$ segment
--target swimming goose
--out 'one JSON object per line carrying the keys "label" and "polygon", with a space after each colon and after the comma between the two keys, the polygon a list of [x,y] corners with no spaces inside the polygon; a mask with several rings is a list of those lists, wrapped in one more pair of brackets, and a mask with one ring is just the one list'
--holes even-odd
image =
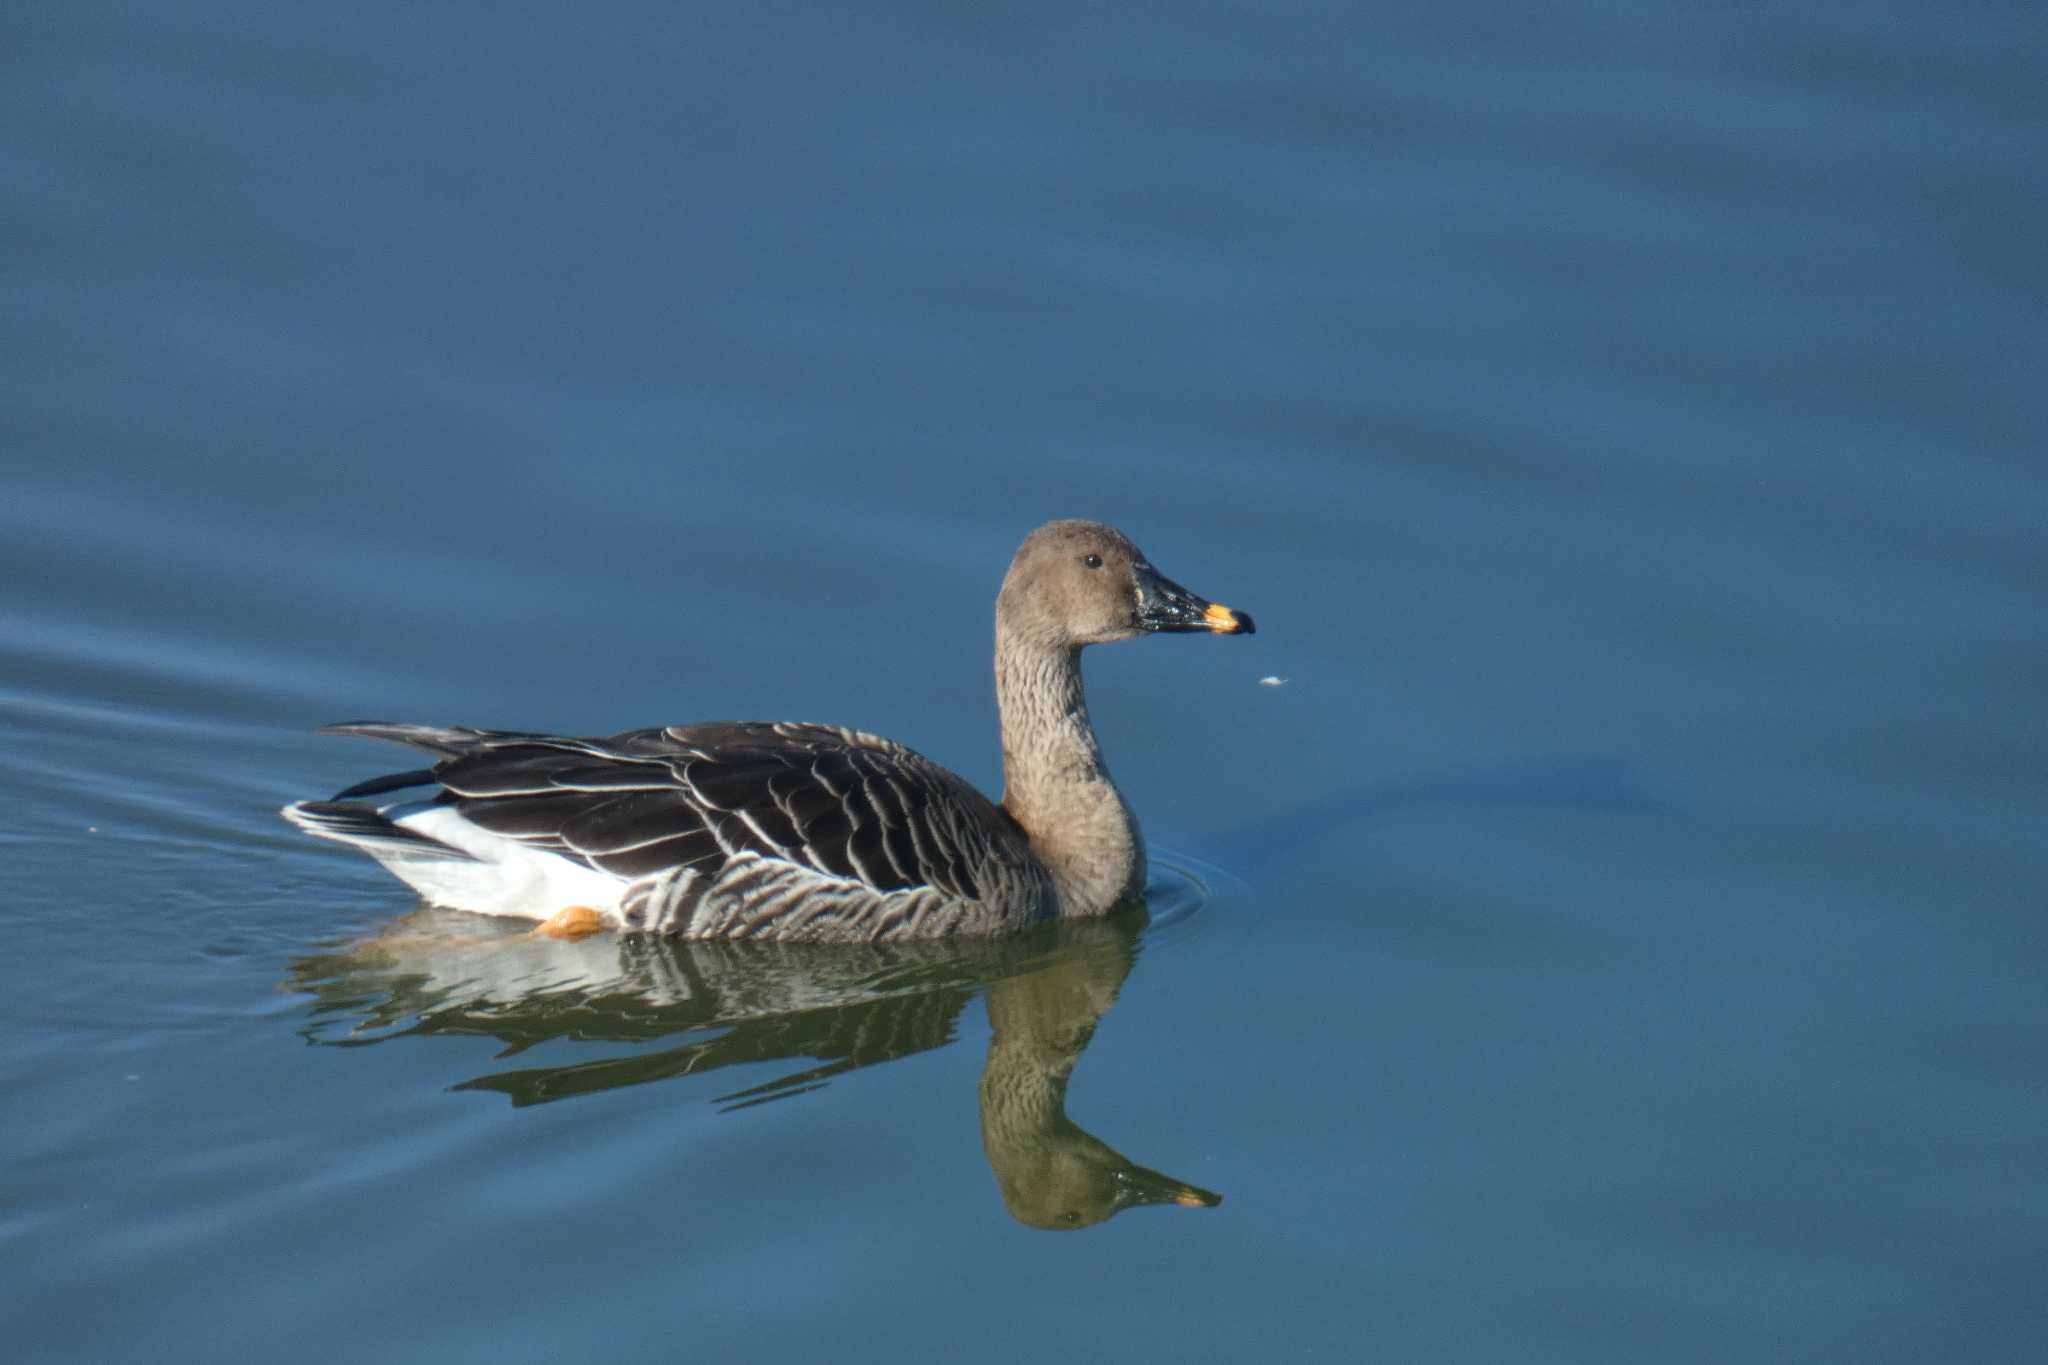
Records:
{"label": "swimming goose", "polygon": [[[1163,577],[1121,532],[1100,523],[1063,519],[1038,528],[1020,546],[997,596],[995,668],[1007,789],[997,805],[964,780],[897,742],[828,724],[712,721],[593,738],[365,722],[328,726],[327,732],[398,741],[436,756],[432,766],[367,780],[323,801],[293,803],[282,814],[309,833],[361,848],[433,904],[542,921],[542,933],[572,937],[606,927],[697,938],[873,941],[1009,931],[1053,917],[1097,916],[1142,892],[1147,864],[1136,820],[1109,775],[1087,714],[1079,662],[1082,647],[1159,632],[1253,633],[1251,616],[1205,600]],[[415,789],[427,794],[387,805],[368,800]]]}

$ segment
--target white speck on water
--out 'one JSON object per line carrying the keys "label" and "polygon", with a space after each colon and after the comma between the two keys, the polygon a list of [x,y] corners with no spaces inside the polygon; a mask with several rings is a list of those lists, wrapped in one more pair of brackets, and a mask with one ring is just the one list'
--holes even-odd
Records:
{"label": "white speck on water", "polygon": [[1259,679],[1259,685],[1269,687],[1277,687],[1285,685],[1290,679],[1276,675],[1269,675]]}

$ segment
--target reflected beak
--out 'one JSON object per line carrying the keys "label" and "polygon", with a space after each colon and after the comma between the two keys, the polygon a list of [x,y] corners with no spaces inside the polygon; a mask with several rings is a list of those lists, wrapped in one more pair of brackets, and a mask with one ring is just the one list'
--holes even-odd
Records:
{"label": "reflected beak", "polygon": [[1189,1208],[1213,1208],[1222,1202],[1221,1195],[1190,1185],[1147,1168],[1130,1164],[1117,1172],[1119,1207],[1166,1204]]}
{"label": "reflected beak", "polygon": [[1136,570],[1138,589],[1137,623],[1141,629],[1152,632],[1176,632],[1207,631],[1218,634],[1253,634],[1256,628],[1251,615],[1204,599],[1166,578],[1148,565],[1140,563]]}

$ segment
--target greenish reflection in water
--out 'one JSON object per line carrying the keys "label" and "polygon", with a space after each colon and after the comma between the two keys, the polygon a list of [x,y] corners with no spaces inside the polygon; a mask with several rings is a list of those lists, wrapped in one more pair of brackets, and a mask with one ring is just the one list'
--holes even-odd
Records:
{"label": "greenish reflection in water", "polygon": [[515,1106],[528,1106],[751,1063],[805,1060],[810,1063],[775,1079],[716,1096],[715,1102],[732,1110],[806,1093],[845,1073],[946,1045],[955,1039],[961,1011],[983,993],[994,1034],[977,1092],[983,1146],[1005,1205],[1020,1223],[1053,1230],[1090,1226],[1138,1204],[1214,1207],[1221,1197],[1133,1162],[1075,1124],[1064,1109],[1068,1078],[1136,961],[1149,914],[1140,907],[1099,920],[1056,924],[1013,938],[876,945],[703,942],[601,935],[572,944],[531,936],[513,924],[425,908],[397,920],[372,939],[294,961],[288,985],[315,997],[311,1041],[355,1047],[421,1034],[492,1036],[507,1044],[506,1058],[555,1040],[646,1044],[687,1037],[670,1045],[568,1064],[497,1069],[454,1088],[504,1093]]}

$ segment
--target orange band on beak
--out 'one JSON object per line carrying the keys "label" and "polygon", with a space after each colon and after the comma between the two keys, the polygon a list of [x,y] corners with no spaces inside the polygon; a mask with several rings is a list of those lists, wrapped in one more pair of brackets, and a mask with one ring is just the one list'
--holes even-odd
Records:
{"label": "orange band on beak", "polygon": [[1213,633],[1237,633],[1243,628],[1237,612],[1220,604],[1210,604],[1204,614],[1204,622]]}

